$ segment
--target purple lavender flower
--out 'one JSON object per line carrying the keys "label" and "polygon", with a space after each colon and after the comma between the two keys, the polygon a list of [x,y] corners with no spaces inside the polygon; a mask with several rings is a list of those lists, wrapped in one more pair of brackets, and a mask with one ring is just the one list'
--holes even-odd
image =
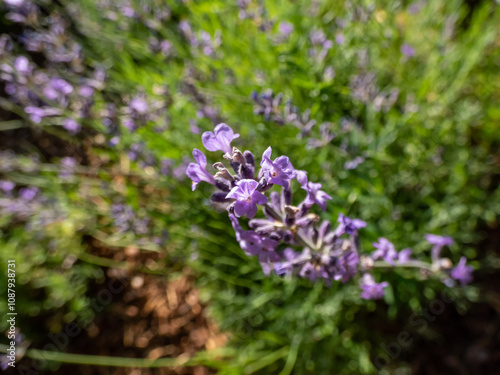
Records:
{"label": "purple lavender flower", "polygon": [[359,165],[365,161],[365,158],[361,156],[359,156],[350,161],[345,162],[344,167],[346,170],[351,170],[356,169]]}
{"label": "purple lavender flower", "polygon": [[384,297],[385,293],[384,288],[390,285],[386,282],[376,283],[375,282],[372,275],[368,274],[364,274],[361,281],[360,286],[362,290],[361,297],[368,300],[371,299],[380,299]]}
{"label": "purple lavender flower", "polygon": [[294,25],[288,22],[283,21],[279,23],[278,28],[279,35],[286,39],[292,33],[294,29]]}
{"label": "purple lavender flower", "polygon": [[426,234],[425,238],[430,244],[434,245],[432,249],[431,256],[434,262],[437,262],[439,259],[441,251],[444,246],[450,246],[453,244],[453,240],[451,237],[447,237],[431,234]]}
{"label": "purple lavender flower", "polygon": [[18,73],[19,73],[23,75],[29,74],[31,70],[29,60],[24,56],[18,56],[14,61],[14,67]]}
{"label": "purple lavender flower", "polygon": [[220,150],[224,152],[227,157],[232,157],[231,141],[239,137],[239,134],[234,134],[233,130],[225,123],[221,123],[215,127],[214,132],[209,131],[202,133],[202,140],[203,144],[207,150],[214,152]]}
{"label": "purple lavender flower", "polygon": [[290,162],[288,156],[281,156],[277,158],[273,161],[270,159],[272,150],[269,146],[263,154],[261,164],[262,172],[266,178],[268,183],[280,185],[287,189],[289,188],[290,180],[296,178],[296,172],[293,166]]}
{"label": "purple lavender flower", "polygon": [[131,118],[125,117],[122,120],[122,126],[126,128],[127,130],[131,132],[135,132],[137,130],[137,126],[136,122]]}
{"label": "purple lavender flower", "polygon": [[258,256],[259,261],[264,264],[281,260],[281,257],[273,250],[278,246],[278,242],[269,238],[261,236],[253,230],[245,231],[241,228],[235,215],[229,214],[232,225],[236,233],[236,237],[241,247],[245,252],[248,255]]}
{"label": "purple lavender flower", "polygon": [[77,163],[75,159],[71,157],[65,157],[60,160],[61,169],[59,173],[59,177],[64,180],[71,178],[75,170]]}
{"label": "purple lavender flower", "polygon": [[94,92],[94,89],[90,86],[86,85],[82,85],[78,90],[80,95],[85,98],[88,98],[92,96]]}
{"label": "purple lavender flower", "polygon": [[268,199],[265,195],[256,190],[258,185],[257,181],[250,179],[243,179],[235,183],[237,186],[235,187],[227,194],[226,199],[236,199],[234,210],[236,217],[240,217],[245,215],[250,219],[254,217],[257,212],[257,205],[267,203]]}
{"label": "purple lavender flower", "polygon": [[120,138],[119,136],[116,136],[112,137],[109,141],[109,145],[112,147],[114,147],[120,143]]}
{"label": "purple lavender flower", "polygon": [[280,262],[275,263],[274,271],[278,276],[288,275],[292,273],[294,267],[294,263],[300,259],[302,254],[293,250],[292,248],[286,248],[283,253],[284,260]]}
{"label": "purple lavender flower", "polygon": [[394,260],[399,256],[393,244],[385,238],[379,238],[377,243],[373,243],[373,245],[377,250],[372,253],[372,259],[376,260],[379,259],[384,259],[388,264],[394,265]]}
{"label": "purple lavender flower", "polygon": [[24,0],[4,0],[6,4],[16,7],[21,6],[24,2]]}
{"label": "purple lavender flower", "polygon": [[317,262],[306,262],[301,269],[299,273],[300,276],[308,279],[312,281],[323,278],[324,279],[329,279],[329,275],[324,266],[319,261]]}
{"label": "purple lavender flower", "polygon": [[337,221],[339,225],[335,231],[335,236],[340,236],[346,233],[350,235],[356,235],[358,230],[366,226],[366,222],[359,219],[352,219],[340,213],[338,217]]}
{"label": "purple lavender flower", "polygon": [[7,356],[8,355],[1,355],[0,358],[0,368],[3,372],[4,371],[9,367],[9,363],[10,361]]}
{"label": "purple lavender flower", "polygon": [[43,92],[45,96],[50,100],[57,100],[62,96],[70,94],[73,90],[73,87],[68,82],[61,78],[52,78],[49,82],[47,86],[44,87]]}
{"label": "purple lavender flower", "polygon": [[335,39],[335,40],[338,45],[342,45],[344,43],[345,39],[343,33],[340,32],[336,34]]}
{"label": "purple lavender flower", "polygon": [[[210,200],[221,203],[235,201],[226,206],[238,241],[245,254],[258,257],[264,273],[268,275],[273,268],[277,275],[296,275],[313,280],[324,280],[328,285],[334,280],[345,282],[351,279],[359,272],[363,275],[360,285],[362,290],[361,297],[365,299],[376,299],[384,297],[384,288],[388,286],[387,282],[376,283],[369,272],[374,266],[374,261],[381,259],[393,266],[414,266],[432,271],[437,271],[435,264],[422,264],[425,262],[412,262],[410,249],[404,249],[398,253],[392,243],[383,237],[373,244],[376,249],[369,257],[359,255],[357,231],[367,225],[364,221],[349,218],[340,213],[337,228],[332,230],[330,222],[324,221],[319,224],[319,216],[308,212],[311,206],[316,203],[325,211],[326,201],[332,198],[321,190],[321,184],[309,183],[306,172],[295,170],[287,157],[283,155],[271,161],[272,150],[270,146],[263,154],[260,173],[255,181],[255,160],[253,154],[248,150],[243,153],[236,148],[231,150],[231,141],[235,138],[231,129],[225,124],[220,124],[213,132],[205,132],[202,139],[208,150],[223,150],[235,173],[231,174],[222,162],[213,165],[219,172],[213,177],[206,172],[206,158],[200,151],[195,149],[193,154],[198,164],[191,163],[187,173],[193,181],[193,190],[198,181],[205,180],[213,184],[221,191],[213,193]],[[306,199],[298,207],[293,205],[290,181],[296,177],[307,194]],[[463,283],[470,282],[472,269],[465,265],[465,257],[458,266],[452,270],[451,277]],[[439,248],[452,243],[451,238],[428,235],[427,240]],[[244,231],[239,224],[238,217],[246,216],[251,219],[249,223],[251,230]],[[288,248],[283,251],[275,251],[279,244],[304,247],[300,253]],[[273,184],[282,185],[281,194],[275,191],[270,193],[270,204],[263,193],[272,188]],[[264,205],[263,212],[267,218],[263,219],[253,219],[257,213],[259,204]],[[267,100],[267,95],[253,95],[253,100],[260,101]],[[451,267],[448,261],[440,263],[447,269]],[[351,235],[349,239],[341,238],[344,234]],[[448,277],[447,281],[453,283],[452,279]]]}
{"label": "purple lavender flower", "polygon": [[328,194],[321,190],[322,184],[320,183],[316,183],[308,182],[307,176],[306,172],[302,171],[297,171],[297,179],[303,188],[307,193],[306,199],[304,201],[305,205],[311,206],[315,203],[322,208],[324,212],[326,209],[326,201],[333,199]]}
{"label": "purple lavender flower", "polygon": [[343,283],[349,281],[358,271],[358,267],[360,259],[358,253],[355,251],[349,250],[339,257],[335,268],[335,275],[334,279],[336,280],[341,279]]}
{"label": "purple lavender flower", "polygon": [[41,108],[33,106],[27,106],[24,110],[29,116],[32,122],[39,124],[44,117],[56,115],[60,114],[62,112],[58,109],[54,108]]}
{"label": "purple lavender flower", "polygon": [[451,277],[461,283],[461,285],[465,285],[468,284],[472,281],[473,277],[472,276],[473,268],[472,266],[468,266],[466,265],[466,261],[467,261],[465,257],[461,257],[460,261],[456,267],[452,269],[451,273]]}
{"label": "purple lavender flower", "polygon": [[14,188],[15,188],[15,184],[13,182],[9,181],[5,181],[1,180],[0,183],[0,190],[1,190],[5,193],[11,193]]}
{"label": "purple lavender flower", "polygon": [[444,246],[450,246],[453,244],[453,240],[451,237],[447,237],[431,234],[426,234],[425,238],[430,244],[443,247]]}
{"label": "purple lavender flower", "polygon": [[412,57],[415,55],[415,51],[411,46],[407,44],[403,44],[401,47],[401,53],[402,53],[407,57]]}
{"label": "purple lavender flower", "polygon": [[19,197],[26,202],[28,202],[34,199],[37,194],[38,194],[39,190],[37,187],[28,187],[20,189],[19,193]]}
{"label": "purple lavender flower", "polygon": [[402,250],[398,253],[398,257],[397,260],[399,264],[403,264],[406,263],[411,260],[411,256],[412,250],[409,248],[407,248]]}
{"label": "purple lavender flower", "polygon": [[75,120],[71,118],[66,118],[63,123],[63,127],[72,135],[75,135],[80,132],[81,128],[80,124],[78,124]]}
{"label": "purple lavender flower", "polygon": [[143,114],[147,112],[148,108],[148,104],[147,100],[144,97],[140,96],[136,96],[130,103],[130,107],[131,109],[139,114]]}
{"label": "purple lavender flower", "polygon": [[204,154],[198,149],[193,149],[193,156],[196,162],[197,163],[190,163],[186,170],[186,174],[192,181],[192,190],[195,191],[197,184],[203,181],[207,182],[215,186],[215,178],[210,174],[206,170],[207,160]]}
{"label": "purple lavender flower", "polygon": [[160,171],[162,175],[168,175],[170,172],[173,164],[172,160],[168,159],[162,159],[160,163]]}

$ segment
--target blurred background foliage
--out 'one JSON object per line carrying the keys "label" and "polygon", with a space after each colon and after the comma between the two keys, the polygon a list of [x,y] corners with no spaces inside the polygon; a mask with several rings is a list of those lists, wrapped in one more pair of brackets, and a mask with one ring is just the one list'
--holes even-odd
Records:
{"label": "blurred background foliage", "polygon": [[[500,11],[495,2],[431,1],[209,1],[63,1],[11,2],[2,4],[2,40],[1,180],[15,182],[14,190],[3,193],[0,218],[2,263],[16,258],[18,325],[34,346],[42,346],[48,332],[57,332],[66,322],[82,320],[90,310],[91,286],[106,279],[103,267],[134,270],[174,280],[186,265],[196,271],[196,282],[210,315],[230,338],[226,346],[236,349],[229,360],[209,362],[222,374],[266,373],[299,374],[369,374],[377,371],[373,363],[388,326],[407,323],[408,317],[438,295],[445,286],[405,269],[388,276],[391,286],[384,302],[362,301],[354,284],[328,286],[264,276],[257,260],[246,257],[238,246],[227,216],[213,209],[208,199],[212,188],[201,184],[194,193],[184,175],[193,147],[202,148],[200,133],[223,121],[241,134],[235,145],[259,156],[270,144],[277,154],[287,154],[296,168],[305,170],[334,198],[323,217],[334,221],[340,212],[369,222],[361,234],[365,250],[380,236],[426,257],[430,249],[424,240],[426,232],[452,236],[455,241],[448,256],[456,261],[464,254],[476,268],[479,282],[456,291],[458,312],[465,313],[471,303],[482,301],[482,275],[490,275],[499,264],[492,250],[483,246],[487,230],[497,229],[500,210],[499,169]],[[45,87],[33,78],[24,83],[10,75],[17,56],[26,56],[33,68],[49,77],[61,77],[74,88],[69,97],[52,99],[35,90]],[[136,265],[100,256],[91,248],[95,240],[119,253],[130,247],[161,254],[158,261]],[[11,207],[24,187],[38,187],[37,196],[16,210]],[[55,114],[44,114],[39,122],[32,115],[33,100],[41,108],[56,108]],[[409,365],[401,357],[391,363],[388,371],[409,372]],[[275,99],[263,117],[256,102],[263,96]],[[75,45],[77,54],[57,60],[57,47],[70,52]],[[84,86],[92,87],[91,100],[75,91]],[[37,98],[22,99],[20,86],[28,88]],[[64,121],[74,119],[82,129],[73,129]],[[75,160],[65,171],[63,158]],[[1,303],[0,312],[6,314],[6,303]],[[14,79],[16,90],[8,88]]]}

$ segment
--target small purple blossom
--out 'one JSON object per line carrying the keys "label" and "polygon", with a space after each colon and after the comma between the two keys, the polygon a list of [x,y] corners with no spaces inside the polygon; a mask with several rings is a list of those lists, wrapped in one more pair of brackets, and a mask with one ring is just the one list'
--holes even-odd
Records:
{"label": "small purple blossom", "polygon": [[193,149],[193,156],[196,162],[197,163],[190,163],[186,170],[186,174],[192,181],[192,190],[195,191],[197,184],[203,181],[207,182],[215,186],[215,178],[211,174],[206,171],[207,160],[204,154],[198,149]]}
{"label": "small purple blossom", "polygon": [[263,154],[261,163],[262,171],[268,182],[269,183],[280,185],[288,189],[290,182],[290,180],[296,178],[296,172],[293,166],[290,162],[288,156],[280,156],[273,161],[270,159],[272,150],[269,146]]}
{"label": "small purple blossom", "polygon": [[402,53],[407,57],[413,57],[415,54],[415,50],[411,46],[407,44],[403,44],[401,47],[401,53]]}
{"label": "small purple blossom", "polygon": [[335,40],[338,45],[342,45],[344,43],[345,39],[343,34],[339,32],[339,33],[336,34],[335,39]]}
{"label": "small purple blossom", "polygon": [[31,70],[29,60],[24,56],[18,56],[14,61],[14,67],[17,72],[23,75],[29,74]]}
{"label": "small purple blossom", "polygon": [[92,96],[94,92],[94,89],[90,86],[86,85],[79,87],[78,91],[81,96],[85,98],[88,98]]}
{"label": "small purple blossom", "polygon": [[65,157],[61,159],[60,163],[61,169],[59,173],[59,177],[64,180],[65,179],[69,179],[73,174],[75,170],[77,163],[75,159],[71,157]]}
{"label": "small purple blossom", "polygon": [[13,183],[14,182],[1,180],[0,183],[0,190],[1,190],[5,193],[9,193],[15,188],[15,184]]}
{"label": "small purple blossom", "polygon": [[256,190],[258,185],[257,181],[250,179],[244,179],[237,182],[235,187],[227,194],[226,199],[236,199],[234,210],[236,217],[240,217],[245,215],[250,219],[254,217],[257,212],[257,205],[261,205],[267,203],[268,199],[265,195]]}
{"label": "small purple blossom", "polygon": [[349,281],[358,271],[358,267],[360,259],[358,253],[354,251],[350,250],[345,252],[342,256],[338,258],[335,275],[334,279],[336,280],[341,279],[343,283]]}
{"label": "small purple blossom", "polygon": [[451,246],[453,243],[453,239],[450,237],[441,236],[432,234],[427,234],[425,237],[426,239],[430,244],[443,247],[444,246]]}
{"label": "small purple blossom", "polygon": [[381,259],[394,266],[394,261],[398,256],[397,250],[396,252],[394,245],[390,241],[385,238],[379,238],[377,243],[373,243],[373,245],[377,250],[372,253],[372,259],[376,260]]}
{"label": "small purple blossom", "polygon": [[465,257],[461,257],[461,258],[457,266],[452,269],[451,273],[451,277],[461,283],[461,285],[465,285],[470,283],[472,281],[473,277],[472,275],[473,271],[473,267],[471,266],[467,266],[466,263],[467,259]]}
{"label": "small purple blossom", "polygon": [[148,108],[148,104],[147,100],[143,97],[139,96],[136,96],[130,103],[130,107],[131,109],[139,114],[143,114],[147,112]]}
{"label": "small purple blossom", "polygon": [[75,135],[80,132],[81,128],[80,124],[78,124],[75,120],[71,118],[68,118],[64,120],[63,124],[63,128],[65,128],[71,135]]}
{"label": "small purple blossom", "polygon": [[279,23],[278,27],[278,31],[280,35],[284,38],[288,38],[291,33],[292,33],[294,29],[294,25],[288,22],[283,21]]}
{"label": "small purple blossom", "polygon": [[361,298],[369,300],[370,299],[380,299],[384,297],[385,293],[384,288],[390,285],[386,282],[376,283],[372,275],[368,274],[364,274],[361,281],[360,286],[362,290]]}
{"label": "small purple blossom", "polygon": [[437,262],[439,259],[441,251],[444,246],[450,246],[453,244],[453,240],[451,237],[447,237],[431,234],[426,234],[425,238],[430,244],[434,245],[432,249],[432,255],[431,255],[434,262]]}
{"label": "small purple blossom", "polygon": [[402,264],[406,263],[411,260],[411,256],[412,250],[408,248],[402,250],[398,253],[398,257],[397,260],[399,264]]}
{"label": "small purple blossom", "polygon": [[340,236],[346,233],[350,235],[356,235],[359,228],[360,229],[366,227],[366,222],[359,219],[352,219],[340,213],[338,217],[337,221],[339,225],[335,231],[336,236]]}
{"label": "small purple blossom", "polygon": [[214,132],[209,131],[202,133],[202,140],[203,144],[207,150],[212,152],[220,150],[224,152],[227,157],[231,157],[232,153],[231,142],[235,139],[239,137],[239,134],[235,134],[231,128],[225,123],[221,123],[215,127]]}
{"label": "small purple blossom", "polygon": [[73,90],[73,86],[68,83],[68,82],[61,78],[52,78],[47,85],[43,88],[43,95],[50,100],[55,100],[59,99],[63,96],[70,94]]}
{"label": "small purple blossom", "polygon": [[321,190],[322,184],[320,183],[316,183],[308,182],[307,176],[306,172],[302,171],[297,171],[297,179],[301,185],[302,189],[303,189],[308,193],[304,202],[305,205],[312,206],[315,202],[324,212],[326,209],[326,201],[333,199],[328,194]]}
{"label": "small purple blossom", "polygon": [[38,193],[39,191],[40,190],[36,187],[28,187],[20,189],[19,193],[19,197],[26,202],[28,202],[34,199]]}

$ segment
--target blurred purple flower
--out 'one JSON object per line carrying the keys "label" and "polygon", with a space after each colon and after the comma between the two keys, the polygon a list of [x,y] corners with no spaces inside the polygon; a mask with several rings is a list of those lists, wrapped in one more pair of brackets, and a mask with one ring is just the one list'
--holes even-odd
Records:
{"label": "blurred purple flower", "polygon": [[471,266],[467,266],[466,263],[467,259],[465,257],[461,257],[460,261],[456,267],[452,269],[451,273],[451,277],[461,283],[461,285],[465,285],[468,284],[472,281],[473,277],[472,275],[473,271],[473,267]]}
{"label": "blurred purple flower", "polygon": [[373,243],[373,245],[377,250],[371,254],[373,260],[383,259],[383,260],[392,265],[394,265],[394,260],[399,256],[393,244],[385,238],[379,238],[377,243]]}
{"label": "blurred purple flower", "polygon": [[31,72],[29,60],[24,56],[18,56],[14,61],[14,67],[17,71],[19,73],[23,75],[30,73],[30,70]]}
{"label": "blurred purple flower", "polygon": [[81,128],[80,124],[78,124],[75,120],[71,118],[68,118],[64,120],[63,124],[63,128],[65,128],[71,135],[75,135],[80,132]]}
{"label": "blurred purple flower", "polygon": [[335,39],[336,43],[340,45],[344,43],[345,42],[345,38],[343,34],[343,33],[338,32],[340,33],[338,33],[336,34]]}
{"label": "blurred purple flower", "polygon": [[0,190],[1,190],[5,193],[9,193],[15,188],[15,184],[13,182],[9,181],[0,180]]}
{"label": "blurred purple flower", "polygon": [[294,25],[288,22],[283,21],[279,23],[278,27],[278,31],[280,35],[284,38],[288,38],[291,33],[292,33],[294,29]]}
{"label": "blurred purple flower", "polygon": [[94,92],[94,90],[91,86],[85,85],[84,85],[79,88],[79,94],[83,97],[87,98],[92,96]]}
{"label": "blurred purple flower", "polygon": [[361,297],[364,299],[380,299],[384,297],[385,293],[384,288],[390,285],[386,282],[376,283],[375,282],[372,275],[368,274],[364,274],[362,278],[360,286],[362,290]]}
{"label": "blurred purple flower", "polygon": [[143,114],[147,112],[148,108],[148,104],[147,100],[143,97],[139,96],[136,96],[130,103],[130,107],[131,109],[139,114]]}
{"label": "blurred purple flower", "polygon": [[397,261],[401,264],[406,263],[411,260],[411,256],[412,250],[408,248],[402,250],[398,253],[398,257]]}
{"label": "blurred purple flower", "polygon": [[352,219],[340,213],[337,220],[339,224],[335,231],[335,236],[340,236],[346,233],[350,235],[354,235],[357,234],[358,229],[364,228],[367,223],[359,219]]}
{"label": "blurred purple flower", "polygon": [[40,190],[36,187],[28,187],[20,189],[19,193],[19,197],[26,202],[28,202],[34,199],[38,193],[39,191]]}
{"label": "blurred purple flower", "polygon": [[415,51],[411,46],[407,44],[403,44],[401,47],[401,53],[402,53],[407,57],[412,57],[415,55]]}

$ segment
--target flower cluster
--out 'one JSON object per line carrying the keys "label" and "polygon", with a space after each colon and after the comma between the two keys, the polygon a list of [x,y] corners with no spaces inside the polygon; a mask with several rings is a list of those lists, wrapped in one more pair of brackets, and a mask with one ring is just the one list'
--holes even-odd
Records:
{"label": "flower cluster", "polygon": [[[211,201],[226,204],[230,219],[240,246],[247,255],[257,257],[265,273],[274,273],[281,276],[298,276],[312,280],[324,280],[329,284],[334,281],[346,282],[354,278],[359,278],[362,299],[375,299],[383,297],[387,282],[376,282],[371,272],[375,267],[416,267],[438,275],[448,286],[456,280],[463,284],[470,282],[472,277],[472,268],[466,265],[466,259],[462,258],[457,267],[453,268],[450,259],[440,257],[441,249],[452,244],[451,238],[434,235],[427,235],[428,242],[434,245],[431,264],[411,258],[411,249],[396,250],[395,246],[386,238],[381,238],[373,244],[375,251],[362,255],[358,231],[367,225],[364,221],[340,214],[335,226],[327,220],[320,221],[320,216],[310,211],[316,204],[325,212],[327,202],[333,198],[322,190],[322,184],[309,181],[306,172],[295,169],[287,156],[280,156],[273,159],[271,146],[263,152],[259,172],[253,154],[249,151],[242,152],[235,147],[231,147],[231,142],[238,137],[228,125],[223,123],[216,126],[214,132],[205,132],[202,136],[203,144],[208,151],[221,151],[232,168],[232,172],[219,161],[212,166],[218,171],[213,175],[207,171],[207,158],[198,148],[192,152],[196,163],[190,163],[185,173],[193,181],[193,191],[202,180],[215,186],[220,190],[212,194]],[[297,205],[293,205],[291,184],[295,179],[306,193],[305,199]],[[245,230],[240,224],[240,219],[246,216],[249,220],[250,230]],[[265,218],[256,218],[260,206]],[[279,186],[282,192],[272,189]]]}

